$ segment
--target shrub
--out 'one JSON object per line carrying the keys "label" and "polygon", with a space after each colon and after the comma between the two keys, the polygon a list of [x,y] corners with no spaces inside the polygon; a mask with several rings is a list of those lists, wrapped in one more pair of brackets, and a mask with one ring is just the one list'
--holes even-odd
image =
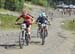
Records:
{"label": "shrub", "polygon": [[23,8],[24,4],[24,0],[6,0],[5,3],[5,9],[8,9],[14,11],[19,11]]}
{"label": "shrub", "polygon": [[47,0],[32,0],[32,3],[37,4],[41,6],[47,6]]}
{"label": "shrub", "polygon": [[0,0],[0,8],[4,8],[5,0]]}

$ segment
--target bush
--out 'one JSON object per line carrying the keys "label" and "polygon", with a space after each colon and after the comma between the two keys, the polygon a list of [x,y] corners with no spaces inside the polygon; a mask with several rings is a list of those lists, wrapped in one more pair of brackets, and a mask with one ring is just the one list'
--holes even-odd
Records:
{"label": "bush", "polygon": [[41,6],[47,6],[47,0],[32,0],[32,3],[37,4]]}
{"label": "bush", "polygon": [[24,4],[24,0],[6,0],[5,3],[5,9],[8,9],[14,11],[19,11],[23,8]]}
{"label": "bush", "polygon": [[4,8],[5,0],[0,0],[0,8]]}
{"label": "bush", "polygon": [[16,10],[17,11],[21,11],[24,6],[24,0],[19,0],[21,1],[15,2]]}

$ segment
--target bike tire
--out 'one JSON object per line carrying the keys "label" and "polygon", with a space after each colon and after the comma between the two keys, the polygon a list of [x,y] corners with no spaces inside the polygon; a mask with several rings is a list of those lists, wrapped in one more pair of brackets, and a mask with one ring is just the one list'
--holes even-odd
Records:
{"label": "bike tire", "polygon": [[45,43],[45,36],[44,29],[41,33],[42,45],[46,44]]}
{"label": "bike tire", "polygon": [[29,44],[29,35],[27,34],[25,34],[26,45],[28,46]]}
{"label": "bike tire", "polygon": [[42,37],[42,45],[46,44],[45,43],[45,39],[43,35]]}
{"label": "bike tire", "polygon": [[22,34],[25,34],[21,32],[19,35],[19,43],[20,49],[22,49],[24,44],[24,40]]}
{"label": "bike tire", "polygon": [[48,35],[48,31],[44,31],[44,37],[45,39]]}

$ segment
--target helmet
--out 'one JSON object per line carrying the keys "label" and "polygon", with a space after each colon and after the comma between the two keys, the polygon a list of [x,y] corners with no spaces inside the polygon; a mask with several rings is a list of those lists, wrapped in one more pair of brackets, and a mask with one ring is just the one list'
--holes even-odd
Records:
{"label": "helmet", "polygon": [[43,17],[41,16],[46,17],[46,13],[44,12],[43,11],[40,15],[41,17]]}

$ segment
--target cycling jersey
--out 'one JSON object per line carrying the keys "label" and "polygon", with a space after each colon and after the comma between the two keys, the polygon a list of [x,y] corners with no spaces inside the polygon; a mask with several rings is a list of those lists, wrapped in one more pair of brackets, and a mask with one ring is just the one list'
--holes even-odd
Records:
{"label": "cycling jersey", "polygon": [[28,15],[22,15],[18,18],[23,18],[24,20],[24,22],[22,23],[32,24],[32,19],[31,21],[32,16],[31,16],[27,14]]}
{"label": "cycling jersey", "polygon": [[42,24],[43,23],[47,24],[48,23],[48,19],[42,16],[41,18],[40,15],[36,21]]}

